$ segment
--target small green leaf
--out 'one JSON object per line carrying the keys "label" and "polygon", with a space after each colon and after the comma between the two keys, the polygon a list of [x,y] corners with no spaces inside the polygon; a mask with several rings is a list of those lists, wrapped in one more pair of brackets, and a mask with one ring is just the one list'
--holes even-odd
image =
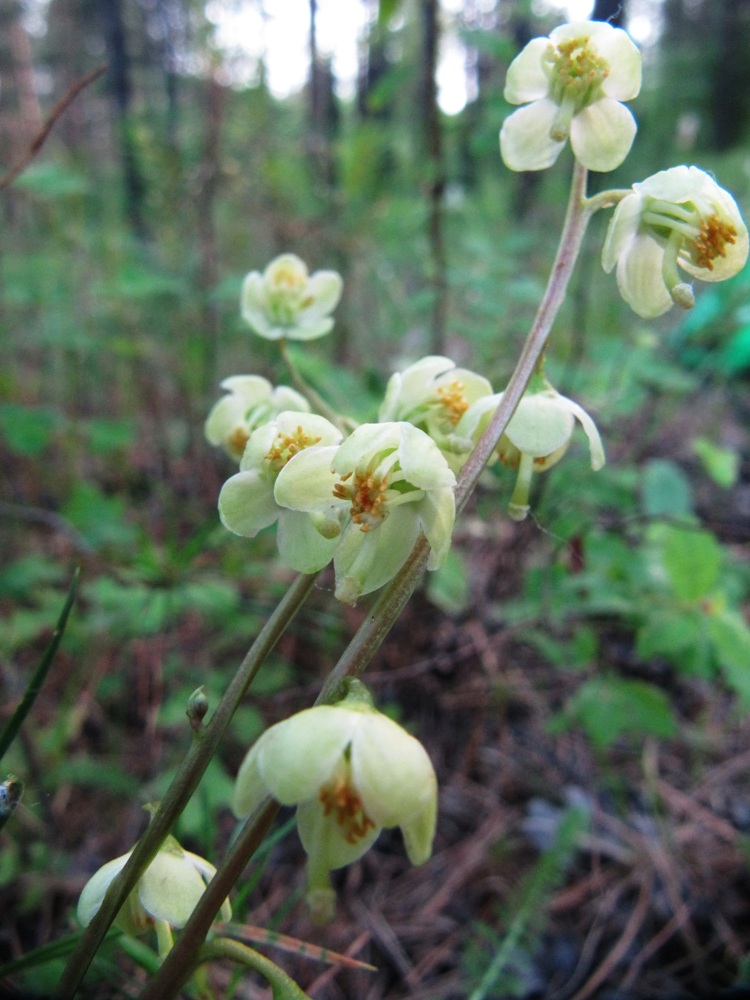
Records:
{"label": "small green leaf", "polygon": [[34,456],[40,455],[50,443],[59,420],[57,416],[48,410],[32,408],[18,404],[7,403],[0,405],[0,431],[11,450],[21,455]]}
{"label": "small green leaf", "polygon": [[[580,688],[569,704],[566,715],[580,724],[598,747],[609,747],[622,733],[647,734],[667,739],[677,731],[677,723],[666,695],[654,686],[641,681],[606,676],[591,679]],[[559,718],[556,728],[560,729]]]}
{"label": "small green leaf", "polygon": [[452,547],[449,552],[442,566],[434,572],[429,574],[427,585],[427,595],[430,601],[444,613],[450,615],[458,615],[466,611],[470,602],[470,595],[465,563],[461,553]]}
{"label": "small green leaf", "polygon": [[712,615],[709,620],[710,633],[716,657],[728,684],[737,694],[744,709],[750,706],[750,629],[738,612],[730,610],[723,610]]}
{"label": "small green leaf", "polygon": [[643,469],[641,487],[641,498],[644,511],[649,517],[675,517],[692,513],[693,509],[692,490],[688,479],[678,465],[668,460],[655,459],[647,462]]}
{"label": "small green leaf", "polygon": [[662,561],[669,578],[675,596],[681,601],[694,602],[708,595],[718,583],[722,561],[722,553],[720,545],[714,535],[707,531],[664,525],[662,535]]}
{"label": "small green leaf", "polygon": [[739,469],[739,454],[734,450],[717,446],[706,438],[700,437],[693,442],[694,451],[699,458],[706,472],[716,484],[724,488],[729,488],[735,485],[738,479]]}

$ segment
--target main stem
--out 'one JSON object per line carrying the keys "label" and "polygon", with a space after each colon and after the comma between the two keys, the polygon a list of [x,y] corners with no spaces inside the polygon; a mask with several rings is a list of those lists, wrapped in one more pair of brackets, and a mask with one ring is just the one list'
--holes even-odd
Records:
{"label": "main stem", "polygon": [[130,891],[153,858],[178,817],[184,809],[216,751],[220,740],[258,670],[312,589],[315,575],[297,577],[263,627],[236,672],[208,725],[197,732],[185,757],[159,807],[123,869],[110,886],[99,910],[77,945],[60,979],[56,994],[61,1000],[69,1000],[74,996],[93,957]]}
{"label": "main stem", "polygon": [[[587,171],[576,162],[566,214],[558,249],[546,290],[512,377],[491,422],[460,473],[456,490],[457,510],[463,509],[484,467],[496,449],[501,436],[510,420],[540,359],[556,316],[563,302],[592,210],[585,199]],[[156,975],[141,994],[140,1000],[167,1000],[179,990],[191,961],[204,939],[217,912],[262,839],[279,806],[267,800],[247,822],[195,908],[179,939]],[[339,696],[343,679],[361,675],[405,606],[422,576],[430,552],[425,537],[420,537],[398,576],[386,587],[324,683],[315,704],[333,701]]]}

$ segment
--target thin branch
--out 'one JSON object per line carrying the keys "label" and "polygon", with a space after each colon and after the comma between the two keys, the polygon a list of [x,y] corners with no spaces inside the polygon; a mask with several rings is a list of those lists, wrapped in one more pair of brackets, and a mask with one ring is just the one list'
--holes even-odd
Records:
{"label": "thin branch", "polygon": [[0,190],[5,189],[25,170],[40,151],[57,121],[77,97],[82,90],[104,74],[107,68],[107,63],[102,63],[76,82],[62,99],[55,106],[31,144],[29,150],[21,160],[7,171],[0,179]]}

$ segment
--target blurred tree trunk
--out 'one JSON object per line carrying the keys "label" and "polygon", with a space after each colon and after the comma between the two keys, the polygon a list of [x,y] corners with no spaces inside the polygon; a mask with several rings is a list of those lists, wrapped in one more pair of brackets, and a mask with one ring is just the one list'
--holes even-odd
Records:
{"label": "blurred tree trunk", "polygon": [[719,150],[725,150],[739,144],[743,139],[750,114],[750,2],[746,0],[723,0],[712,6],[712,13],[716,19],[715,34],[717,49],[712,73],[711,116],[714,145]]}
{"label": "blurred tree trunk", "polygon": [[445,187],[442,126],[437,97],[436,74],[440,35],[439,14],[439,0],[421,0],[422,62],[420,97],[419,101],[422,118],[423,143],[427,174],[428,234],[431,273],[430,278],[433,294],[431,322],[431,352],[437,354],[443,353],[446,336],[447,304],[447,266],[443,227],[443,198]]}
{"label": "blurred tree trunk", "polygon": [[132,94],[130,61],[127,49],[122,0],[99,0],[99,10],[102,23],[108,64],[108,77],[110,92],[114,103],[124,187],[126,216],[135,234],[141,238],[146,238],[147,230],[144,214],[145,184],[138,162],[137,149],[130,114],[130,109]]}
{"label": "blurred tree trunk", "polygon": [[315,179],[331,192],[336,186],[335,162],[332,151],[332,144],[338,129],[339,116],[334,90],[334,80],[330,57],[321,58],[317,43],[317,0],[309,0],[309,50],[310,72],[308,87],[308,145]]}

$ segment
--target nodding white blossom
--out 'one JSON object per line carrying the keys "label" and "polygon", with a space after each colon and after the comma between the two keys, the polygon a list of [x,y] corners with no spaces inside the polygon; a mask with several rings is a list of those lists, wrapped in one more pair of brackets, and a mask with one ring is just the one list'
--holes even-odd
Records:
{"label": "nodding white blossom", "polygon": [[285,410],[309,412],[310,406],[307,400],[292,388],[283,385],[275,387],[265,378],[255,375],[238,375],[224,379],[220,386],[228,392],[212,407],[205,424],[205,436],[210,444],[223,448],[232,459],[240,460],[252,431]]}
{"label": "nodding white blossom", "polygon": [[515,171],[539,170],[553,165],[568,138],[576,157],[583,166],[596,171],[609,171],[620,165],[630,150],[637,128],[633,115],[621,102],[631,100],[639,93],[641,82],[641,57],[639,51],[624,31],[604,22],[582,21],[563,25],[552,31],[549,38],[534,38],[512,62],[507,73],[504,97],[511,104],[525,105],[506,118],[500,133],[501,154],[506,166]]}
{"label": "nodding white blossom", "polygon": [[[529,391],[524,395],[500,440],[498,447],[498,458],[503,465],[518,469],[516,484],[508,508],[508,514],[515,520],[524,520],[530,510],[528,500],[533,473],[546,471],[560,461],[570,444],[576,420],[580,423],[588,439],[592,469],[597,472],[605,463],[604,449],[594,421],[578,404],[554,390],[542,376],[536,376]],[[496,398],[497,403],[503,397],[500,393]]]}
{"label": "nodding white blossom", "polygon": [[438,446],[454,472],[458,471],[473,447],[474,441],[460,433],[460,420],[475,401],[493,394],[492,386],[486,378],[469,370],[456,367],[454,362],[443,356],[427,356],[390,377],[379,415],[381,421],[408,421],[427,433]]}
{"label": "nodding white blossom", "polygon": [[313,413],[282,412],[273,420],[255,429],[247,442],[238,472],[226,481],[219,495],[218,507],[222,523],[235,534],[253,537],[264,528],[278,522],[277,540],[282,561],[300,572],[316,572],[329,562],[336,542],[318,528],[310,515],[279,505],[274,496],[274,488],[278,477],[287,464],[304,450],[324,448],[337,445],[342,439],[341,432],[325,418]]}
{"label": "nodding white blossom", "polygon": [[308,858],[308,901],[314,918],[322,921],[332,917],[334,896],[328,872],[357,861],[372,845],[383,828],[400,826],[409,858],[416,866],[425,862],[431,854],[437,811],[437,779],[429,758],[421,743],[373,706],[368,690],[359,681],[352,681],[346,698],[334,705],[323,705],[304,710],[268,729],[251,748],[239,769],[232,803],[236,816],[248,816],[268,794],[284,805],[297,805],[297,828]]}
{"label": "nodding white blossom", "polygon": [[748,232],[734,198],[701,169],[682,165],[658,173],[633,187],[617,206],[610,222],[602,256],[603,268],[609,273],[616,267],[617,283],[623,297],[639,316],[650,318],[665,313],[674,303],[689,309],[694,303],[693,287],[680,272],[707,282],[721,281],[738,273],[745,264],[748,254]]}
{"label": "nodding white blossom", "polygon": [[[115,925],[127,934],[138,935],[154,927],[157,932],[160,955],[164,954],[172,945],[171,928],[183,928],[207,886],[216,873],[215,867],[204,858],[184,850],[174,837],[168,836],[126,900],[114,921]],[[132,851],[107,863],[98,870],[85,885],[80,896],[77,911],[79,922],[87,927],[100,908],[110,884],[123,868],[131,855]],[[221,920],[228,921],[231,917],[231,907],[228,899],[222,903],[220,914]]]}
{"label": "nodding white blossom", "polygon": [[306,264],[294,254],[283,254],[269,263],[263,273],[254,270],[245,277],[241,295],[241,315],[257,334],[269,340],[291,339],[308,340],[317,338],[329,332],[334,325],[330,314],[339,302],[343,287],[342,277],[335,271],[317,271],[310,277]]}
{"label": "nodding white blossom", "polygon": [[[337,599],[350,604],[391,580],[403,565],[422,530],[431,548],[427,569],[438,569],[448,552],[455,516],[455,477],[435,442],[416,426],[404,421],[361,425],[338,446],[307,448],[287,462],[276,480],[274,494],[277,504],[312,516],[317,529],[332,541]],[[308,538],[300,536],[287,550],[288,565],[299,570],[301,561],[309,565],[314,554],[307,551]]]}

